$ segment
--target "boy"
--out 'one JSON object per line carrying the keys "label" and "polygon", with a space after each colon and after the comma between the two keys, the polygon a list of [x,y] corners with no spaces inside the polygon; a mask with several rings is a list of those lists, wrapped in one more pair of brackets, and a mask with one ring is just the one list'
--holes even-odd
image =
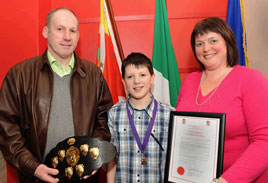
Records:
{"label": "boy", "polygon": [[111,143],[115,145],[117,149],[117,160],[109,163],[107,177],[109,183],[130,183],[134,182],[151,183],[160,183],[164,181],[164,172],[166,155],[168,132],[169,117],[170,111],[174,110],[171,106],[160,103],[156,101],[151,93],[151,85],[153,84],[155,76],[153,70],[152,64],[149,58],[140,53],[132,53],[123,61],[121,69],[123,82],[129,95],[126,101],[118,103],[111,108],[108,113],[108,123],[111,134]]}

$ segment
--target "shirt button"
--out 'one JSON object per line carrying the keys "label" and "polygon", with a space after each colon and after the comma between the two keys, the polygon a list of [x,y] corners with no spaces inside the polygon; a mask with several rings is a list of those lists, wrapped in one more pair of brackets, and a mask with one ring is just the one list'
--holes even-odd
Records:
{"label": "shirt button", "polygon": [[138,118],[139,119],[141,119],[140,115]]}
{"label": "shirt button", "polygon": [[123,130],[126,131],[126,129]]}
{"label": "shirt button", "polygon": [[141,175],[137,174],[138,177]]}
{"label": "shirt button", "polygon": [[137,180],[137,182],[140,182],[140,180]]}
{"label": "shirt button", "polygon": [[138,153],[140,153],[139,149],[137,152]]}

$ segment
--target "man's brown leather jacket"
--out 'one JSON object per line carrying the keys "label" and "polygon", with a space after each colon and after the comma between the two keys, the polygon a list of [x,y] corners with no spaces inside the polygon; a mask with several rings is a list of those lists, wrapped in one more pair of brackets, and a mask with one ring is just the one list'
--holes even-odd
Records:
{"label": "man's brown leather jacket", "polygon": [[[53,72],[50,66],[45,52],[43,55],[30,59],[18,64],[9,70],[3,82],[0,92],[0,147],[6,160],[18,170],[20,175],[20,182],[35,182],[33,175],[37,167],[43,162],[47,136],[53,91]],[[97,137],[102,140],[110,140],[110,133],[107,124],[107,112],[112,105],[112,99],[106,82],[100,70],[94,64],[79,58],[75,55],[75,64],[71,78],[71,84],[70,84],[75,135]],[[61,109],[64,110],[64,105]]]}

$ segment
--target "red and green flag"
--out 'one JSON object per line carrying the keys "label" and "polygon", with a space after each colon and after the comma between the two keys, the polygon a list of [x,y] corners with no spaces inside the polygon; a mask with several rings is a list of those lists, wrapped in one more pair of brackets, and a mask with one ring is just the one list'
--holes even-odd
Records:
{"label": "red and green flag", "polygon": [[125,92],[124,87],[122,81],[120,68],[121,68],[122,58],[123,58],[120,54],[118,46],[118,39],[115,35],[115,31],[113,28],[113,24],[112,20],[114,20],[113,17],[110,17],[112,14],[107,6],[106,0],[101,0],[100,11],[100,16],[99,37],[97,59],[97,64],[101,69],[111,92],[114,104],[123,99],[125,99]]}

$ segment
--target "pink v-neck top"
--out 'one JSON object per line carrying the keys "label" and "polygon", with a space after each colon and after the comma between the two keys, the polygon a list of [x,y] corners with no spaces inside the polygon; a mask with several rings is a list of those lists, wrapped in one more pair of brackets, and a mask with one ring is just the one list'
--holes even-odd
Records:
{"label": "pink v-neck top", "polygon": [[178,98],[176,111],[183,111],[208,112],[226,113],[225,145],[224,148],[224,170],[222,177],[231,183],[250,183],[248,182],[268,183],[268,81],[264,75],[260,72],[243,66],[235,66],[232,71],[228,74],[214,93],[214,90],[204,96],[202,94],[200,89],[197,100],[197,103],[203,105],[197,105],[196,102],[197,93],[202,73],[203,72],[195,72],[190,74],[185,80],[181,88]]}

